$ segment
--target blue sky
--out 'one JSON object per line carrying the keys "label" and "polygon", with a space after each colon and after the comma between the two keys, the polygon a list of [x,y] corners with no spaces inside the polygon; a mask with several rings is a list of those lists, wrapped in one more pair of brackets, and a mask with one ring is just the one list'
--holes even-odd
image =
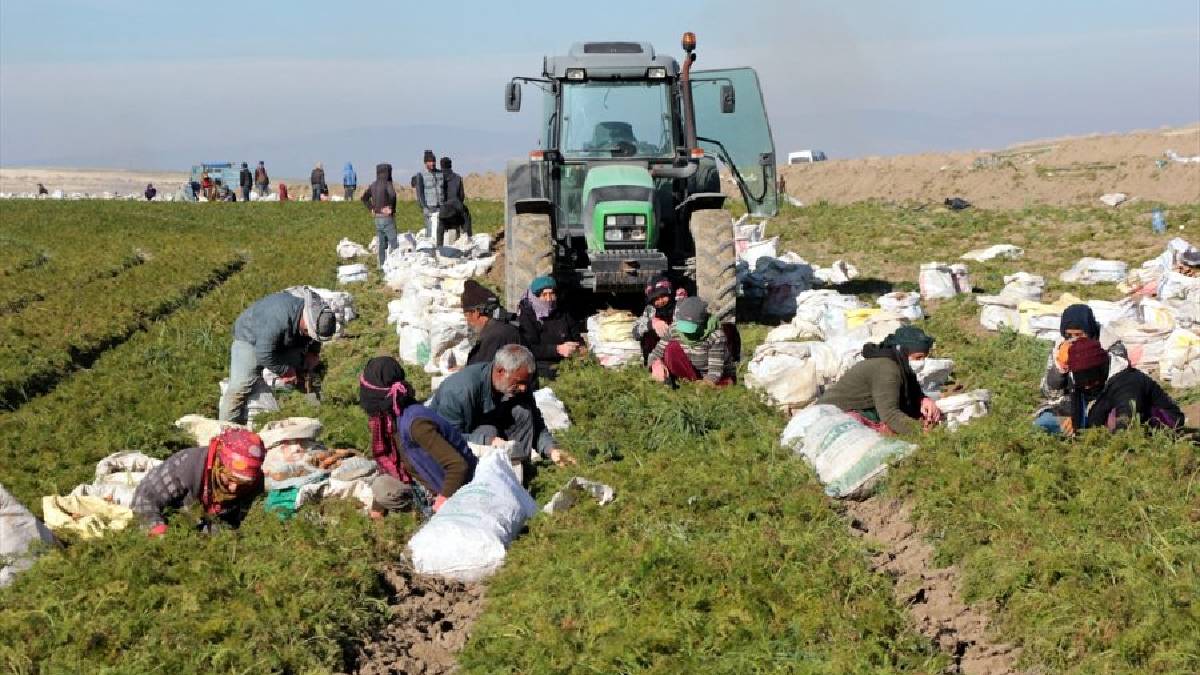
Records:
{"label": "blue sky", "polygon": [[503,85],[511,74],[537,75],[543,54],[564,52],[577,39],[638,39],[675,55],[683,29],[699,34],[698,67],[751,65],[760,71],[779,151],[817,146],[835,157],[998,146],[1020,140],[1073,133],[1110,132],[1200,121],[1200,4],[1196,0],[1013,2],[761,2],[754,0],[650,3],[613,0],[604,3],[524,2],[388,3],[382,2],[180,3],[133,0],[0,0],[0,163],[172,169],[202,158],[264,159],[291,175],[301,174],[317,159],[333,167],[352,159],[360,168],[380,160],[415,165],[424,146],[455,156],[464,170],[494,168],[535,144],[531,114],[507,115],[500,104]]}

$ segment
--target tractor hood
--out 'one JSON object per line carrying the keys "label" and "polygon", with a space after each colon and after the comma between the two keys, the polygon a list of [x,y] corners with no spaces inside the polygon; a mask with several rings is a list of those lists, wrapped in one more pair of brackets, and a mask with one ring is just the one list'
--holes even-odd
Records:
{"label": "tractor hood", "polygon": [[[582,196],[583,204],[582,219],[589,250],[652,248],[657,238],[653,210],[654,182],[646,166],[624,164],[600,165],[590,167],[585,178]],[[622,239],[607,238],[605,220],[606,216],[620,216],[625,235]],[[615,228],[610,223],[609,232],[615,234]],[[629,234],[640,230],[640,234],[635,237]],[[630,219],[639,219],[637,227]]]}

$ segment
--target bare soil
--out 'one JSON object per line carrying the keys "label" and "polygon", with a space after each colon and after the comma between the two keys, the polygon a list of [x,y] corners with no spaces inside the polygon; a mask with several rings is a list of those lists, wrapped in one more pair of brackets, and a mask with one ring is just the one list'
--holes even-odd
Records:
{"label": "bare soil", "polygon": [[990,641],[988,633],[988,608],[968,606],[962,602],[959,575],[956,567],[934,567],[934,549],[911,520],[911,506],[891,498],[876,496],[863,501],[846,503],[852,530],[877,543],[883,550],[870,561],[874,570],[891,575],[895,580],[895,598],[908,609],[915,626],[941,649],[954,658],[954,665],[946,672],[967,675],[1007,675],[1021,672],[1014,666],[1020,654],[1019,648]]}
{"label": "bare soil", "polygon": [[482,610],[484,590],[482,585],[461,583],[417,574],[405,566],[397,565],[383,570],[385,581],[392,589],[390,622],[357,651],[355,667],[350,671],[356,675],[435,675],[454,672],[456,668],[456,655],[468,641],[473,622]]}

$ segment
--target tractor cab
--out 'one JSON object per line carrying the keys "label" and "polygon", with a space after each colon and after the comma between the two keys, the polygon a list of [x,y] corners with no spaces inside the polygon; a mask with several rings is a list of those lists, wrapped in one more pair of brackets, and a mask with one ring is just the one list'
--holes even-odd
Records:
{"label": "tractor cab", "polygon": [[505,89],[506,109],[520,111],[524,83],[542,91],[539,147],[525,160],[511,161],[507,169],[506,234],[508,268],[506,302],[513,309],[526,284],[536,275],[553,272],[562,284],[600,292],[639,292],[652,277],[663,274],[693,281],[701,295],[732,309],[733,278],[732,231],[722,192],[719,166],[726,168],[752,213],[766,216],[776,213],[774,148],[757,78],[752,69],[691,72],[695,39],[689,32],[684,39],[685,65],[641,42],[591,42],[574,44],[566,55],[545,58],[541,78],[514,78]]}

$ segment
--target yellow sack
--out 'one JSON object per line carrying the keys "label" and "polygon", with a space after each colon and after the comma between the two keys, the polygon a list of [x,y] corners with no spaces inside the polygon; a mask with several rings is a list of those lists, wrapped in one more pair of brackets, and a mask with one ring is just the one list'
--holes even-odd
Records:
{"label": "yellow sack", "polygon": [[599,326],[599,340],[603,342],[621,342],[633,340],[632,331],[636,319],[633,314],[627,311],[607,311],[601,313],[598,320]]}
{"label": "yellow sack", "polygon": [[42,500],[43,518],[48,527],[57,531],[64,530],[78,532],[82,538],[87,539],[100,537],[108,530],[123,530],[133,519],[134,515],[131,509],[107,501],[99,497],[83,496],[44,496]]}
{"label": "yellow sack", "polygon": [[847,329],[853,329],[863,325],[874,316],[884,311],[878,308],[856,308],[845,310],[846,325]]}

